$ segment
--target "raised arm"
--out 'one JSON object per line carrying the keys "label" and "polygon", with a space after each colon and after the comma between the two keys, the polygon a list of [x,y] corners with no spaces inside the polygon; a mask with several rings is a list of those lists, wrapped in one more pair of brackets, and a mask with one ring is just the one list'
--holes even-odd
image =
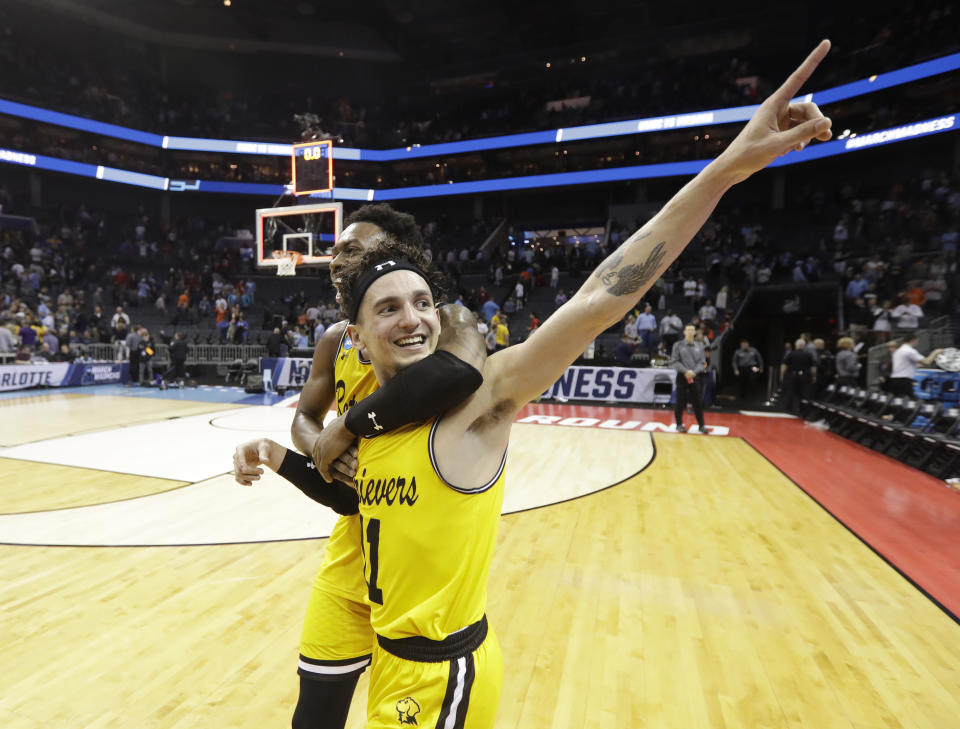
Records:
{"label": "raised arm", "polygon": [[598,267],[571,300],[557,310],[527,341],[491,356],[483,376],[491,382],[491,400],[498,408],[509,402],[517,409],[552,385],[596,336],[624,316],[685,248],[727,190],[787,152],[804,148],[812,139],[829,140],[831,123],[812,102],[790,102],[830,49],[829,41],[823,41],[771,97],[763,102],[756,113],[725,151],[687,184],[660,211]]}

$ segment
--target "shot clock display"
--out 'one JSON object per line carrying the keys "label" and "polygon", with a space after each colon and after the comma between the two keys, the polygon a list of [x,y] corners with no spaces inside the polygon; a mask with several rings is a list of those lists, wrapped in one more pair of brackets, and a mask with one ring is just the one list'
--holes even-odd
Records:
{"label": "shot clock display", "polygon": [[325,140],[292,145],[292,178],[295,195],[329,192],[333,187],[332,160],[332,141]]}

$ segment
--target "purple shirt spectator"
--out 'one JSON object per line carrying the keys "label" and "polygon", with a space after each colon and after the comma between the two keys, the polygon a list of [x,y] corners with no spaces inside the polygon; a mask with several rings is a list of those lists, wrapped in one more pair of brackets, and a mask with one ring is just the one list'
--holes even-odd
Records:
{"label": "purple shirt spectator", "polygon": [[36,346],[37,335],[36,331],[31,327],[27,325],[21,327],[19,334],[22,345],[28,347],[32,350]]}

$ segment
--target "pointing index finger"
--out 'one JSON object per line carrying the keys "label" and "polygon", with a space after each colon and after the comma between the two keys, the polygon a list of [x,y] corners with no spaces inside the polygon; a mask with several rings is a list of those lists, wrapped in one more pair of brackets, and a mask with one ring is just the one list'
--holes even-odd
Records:
{"label": "pointing index finger", "polygon": [[813,50],[801,64],[775,92],[771,95],[770,99],[778,104],[786,104],[796,95],[829,51],[831,47],[831,42],[825,39]]}

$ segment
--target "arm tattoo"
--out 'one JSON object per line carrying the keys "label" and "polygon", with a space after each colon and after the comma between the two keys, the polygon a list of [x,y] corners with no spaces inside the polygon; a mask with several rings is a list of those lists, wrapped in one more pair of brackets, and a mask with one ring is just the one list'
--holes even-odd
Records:
{"label": "arm tattoo", "polygon": [[666,255],[664,251],[665,241],[657,244],[645,262],[638,264],[632,264],[625,266],[620,271],[609,271],[602,277],[603,283],[609,286],[607,290],[611,295],[618,296],[632,294],[653,278]]}
{"label": "arm tattoo", "polygon": [[603,262],[595,271],[594,276],[602,281],[605,285],[609,285],[613,281],[609,280],[611,276],[615,277],[614,269],[619,266],[623,259],[623,254],[618,253],[614,253]]}

